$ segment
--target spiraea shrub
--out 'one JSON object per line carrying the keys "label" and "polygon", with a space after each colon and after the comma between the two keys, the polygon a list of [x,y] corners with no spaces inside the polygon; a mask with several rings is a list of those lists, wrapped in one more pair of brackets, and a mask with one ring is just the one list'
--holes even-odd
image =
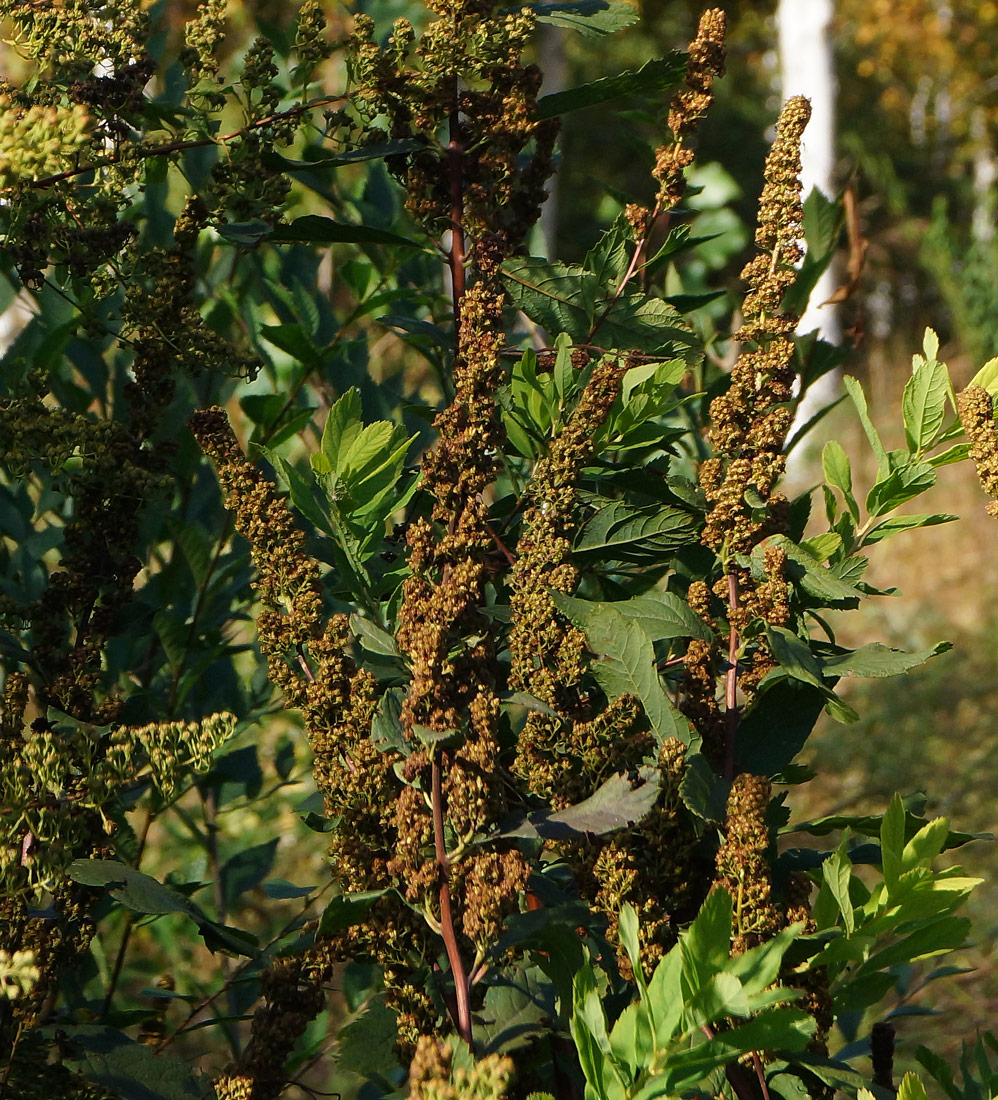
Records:
{"label": "spiraea shrub", "polygon": [[[892,1096],[895,991],[914,965],[962,946],[970,929],[957,910],[977,882],[936,857],[972,839],[899,794],[880,816],[791,821],[785,787],[820,780],[801,758],[817,718],[856,719],[836,688],[842,677],[903,675],[941,651],[839,646],[827,616],[883,595],[862,578],[876,543],[955,517],[898,511],[932,486],[939,466],[971,456],[995,496],[994,362],[957,398],[930,329],[903,394],[904,448],[885,449],[855,378],[844,381],[876,458],[876,478],[861,490],[839,443],[825,444],[819,488],[788,497],[782,479],[801,395],[842,356],[812,334],[797,335],[799,312],[839,242],[838,206],[798,184],[808,102],[791,98],[780,114],[739,288],[693,293],[683,281],[702,244],[686,206],[698,128],[725,67],[724,12],[705,10],[691,46],[636,70],[545,96],[530,53],[539,22],[599,40],[636,18],[621,0],[497,6],[489,0],[436,0],[385,27],[361,9],[328,23],[319,2],[262,13],[256,38],[247,11],[212,0],[179,17],[136,0],[0,2],[10,76],[0,86],[0,178],[5,300],[20,324],[0,364],[0,652],[3,669],[0,777],[0,1096],[260,1100],[339,1089],[363,1097],[649,1100],[659,1096]],[[580,265],[530,254],[563,114],[630,95],[662,107],[646,192],[623,201]],[[918,1056],[951,1097],[988,1087],[987,1039],[961,1090],[933,1051]],[[326,854],[315,886],[288,882],[312,837]],[[900,1085],[909,1100],[925,1095],[913,1074]]]}

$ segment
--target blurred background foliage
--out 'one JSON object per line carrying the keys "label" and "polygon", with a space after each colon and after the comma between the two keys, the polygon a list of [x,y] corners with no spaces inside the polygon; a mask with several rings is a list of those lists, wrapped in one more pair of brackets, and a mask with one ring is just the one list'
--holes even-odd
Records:
{"label": "blurred background foliage", "polygon": [[[891,424],[924,325],[936,327],[957,384],[998,351],[998,245],[994,232],[998,130],[998,3],[975,0],[838,0],[832,35],[837,77],[837,182],[853,189],[866,258],[856,286],[842,307],[850,372],[864,377],[880,423]],[[794,810],[804,816],[883,804],[893,791],[928,790],[930,812],[946,813],[964,831],[992,830],[998,700],[998,544],[968,463],[946,469],[924,510],[959,513],[962,522],[877,547],[869,580],[902,589],[906,600],[869,601],[865,620],[849,623],[848,645],[875,638],[914,649],[950,637],[956,649],[903,679],[857,686],[849,700],[862,716],[855,727],[836,726],[816,741],[823,786],[793,791]],[[291,716],[256,721],[279,708],[258,671],[253,633],[244,620],[212,620],[212,595],[251,610],[245,547],[220,530],[213,545],[195,545],[194,524],[200,504],[196,493],[174,517],[176,556],[165,555],[142,606],[161,607],[157,585],[173,593],[170,613],[156,626],[164,649],[147,688],[171,691],[196,714],[209,712],[214,694],[231,699],[233,677],[244,685],[243,730],[203,780],[149,827],[133,821],[149,873],[211,892],[221,920],[238,903],[238,921],[266,943],[280,936],[323,882],[323,834],[305,829],[311,780]],[[442,293],[440,265],[424,253],[388,269],[376,247],[356,246],[318,254],[302,246],[256,254],[222,246],[200,268],[202,311],[215,329],[242,331],[245,349],[264,364],[256,383],[241,392],[242,440],[291,447],[305,420],[350,385],[360,386],[368,420],[402,409],[412,432],[427,430],[419,407],[439,399],[439,344],[410,290],[417,285],[429,301]],[[669,292],[724,291],[706,310],[721,329],[736,301],[773,121],[779,108],[775,4],[747,0],[729,6],[729,70],[699,137],[698,162],[685,212],[696,236],[717,235],[688,257]],[[654,147],[662,140],[664,104],[625,98],[566,116],[555,199],[531,250],[578,262],[627,202],[649,200]],[[217,983],[219,966],[232,981],[222,999],[203,1010],[231,1019],[233,1047],[240,1042],[236,1025],[253,1001],[255,968],[200,951],[196,958],[178,958],[173,916],[134,920],[121,914],[93,951],[94,976],[106,981],[121,963],[121,943],[132,941],[121,987],[151,1028],[168,1035]],[[703,5],[687,0],[641,0],[638,21],[626,31],[593,44],[548,27],[538,36],[536,51],[552,91],[617,73],[689,43]],[[989,879],[975,899],[981,942],[964,960],[978,969],[962,977],[939,1005],[913,992],[911,1007],[947,1011],[942,1033],[958,1041],[993,1018],[998,998],[998,961],[989,947],[998,931],[998,885],[993,847],[981,843],[960,854],[968,871]],[[337,170],[334,187],[303,173],[288,213],[300,216],[328,203],[355,222],[404,232],[404,216],[381,160]],[[237,60],[261,32],[287,57],[297,8],[280,0],[230,1],[227,48]],[[20,333],[9,355],[43,355],[65,309],[54,291],[41,297],[48,323]],[[163,54],[176,54],[195,0],[160,0],[150,8],[162,21]],[[814,454],[830,434],[842,439],[859,471],[869,458],[849,417],[834,414],[818,428]],[[418,23],[426,9],[408,0],[360,0],[384,34],[399,15]],[[346,1015],[362,1005],[369,975],[347,970],[330,1011]],[[171,636],[193,617],[203,625],[203,651],[170,656]],[[8,343],[25,323],[12,280],[0,295]],[[230,399],[236,382],[222,378],[214,391],[191,394],[199,405]],[[327,1042],[321,1017],[302,1055],[302,1073]],[[349,12],[330,3],[327,16],[334,41],[348,32]],[[902,1028],[899,1042],[912,1048],[932,1025],[913,1019]],[[0,70],[13,81],[26,75],[17,54],[5,51]],[[327,87],[342,85],[337,54],[324,64]],[[303,379],[293,373],[296,360],[322,370]],[[174,205],[166,186],[153,197],[165,211]],[[278,850],[287,881],[269,878]],[[349,1071],[324,1087],[350,1091]],[[197,1031],[184,1038],[184,1053],[197,1054]],[[134,697],[129,720],[142,721],[140,694]],[[226,585],[215,594],[202,569]],[[406,301],[407,315],[392,314],[394,300]],[[148,233],[155,237],[156,213],[147,210]],[[277,786],[288,789],[284,800],[266,798]],[[266,290],[277,283],[293,289],[279,296]],[[314,158],[315,147],[284,154]]]}

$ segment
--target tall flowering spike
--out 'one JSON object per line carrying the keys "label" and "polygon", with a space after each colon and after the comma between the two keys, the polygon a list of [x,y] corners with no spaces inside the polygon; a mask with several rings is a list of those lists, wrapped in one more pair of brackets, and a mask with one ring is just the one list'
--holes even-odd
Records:
{"label": "tall flowering spike", "polygon": [[980,482],[986,494],[994,499],[986,505],[988,514],[998,517],[998,430],[995,423],[995,405],[993,396],[980,386],[972,385],[958,395],[957,401],[959,414],[968,438],[971,442],[970,456],[974,462]]}
{"label": "tall flowering spike", "polygon": [[[797,276],[793,265],[801,258],[800,238],[803,214],[800,198],[800,140],[811,111],[807,100],[797,96],[786,103],[777,125],[777,139],[767,158],[756,242],[762,251],[747,264],[741,275],[750,284],[743,308],[745,323],[736,336],[742,343],[755,345],[741,355],[733,368],[729,390],[711,403],[709,440],[715,455],[701,465],[701,484],[711,506],[702,539],[728,562],[734,554],[745,554],[767,534],[782,529],[787,501],[773,490],[784,469],[783,448],[791,422],[793,333],[799,318],[780,311],[784,295]],[[746,492],[768,504],[768,516],[757,519],[758,505],[746,502]]]}
{"label": "tall flowering spike", "polygon": [[722,9],[712,8],[702,14],[696,36],[690,45],[687,64],[686,87],[675,94],[670,105],[668,124],[673,136],[672,141],[664,144],[657,150],[653,175],[660,185],[654,213],[671,209],[679,203],[685,189],[684,170],[692,164],[694,157],[689,141],[707,112],[713,97],[712,86],[715,79],[724,75],[726,54],[725,44],[726,16]]}

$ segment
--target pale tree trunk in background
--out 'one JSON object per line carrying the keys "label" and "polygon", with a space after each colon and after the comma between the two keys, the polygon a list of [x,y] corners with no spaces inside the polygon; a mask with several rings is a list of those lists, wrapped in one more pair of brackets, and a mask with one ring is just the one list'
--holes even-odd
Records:
{"label": "pale tree trunk in background", "polygon": [[[835,196],[834,175],[835,140],[834,122],[835,84],[830,26],[834,5],[833,0],[780,0],[777,12],[782,97],[784,101],[794,95],[804,95],[811,101],[812,115],[805,132],[802,151],[802,177],[804,198],[816,187],[830,197]],[[825,272],[812,293],[808,307],[801,320],[797,332],[804,334],[817,330],[821,338],[837,345],[841,340],[841,328],[835,306],[820,306],[835,291],[838,281],[833,269]],[[795,430],[836,397],[840,386],[837,371],[825,376],[809,390],[798,411]],[[790,475],[802,476],[801,465],[806,444],[791,454]]]}

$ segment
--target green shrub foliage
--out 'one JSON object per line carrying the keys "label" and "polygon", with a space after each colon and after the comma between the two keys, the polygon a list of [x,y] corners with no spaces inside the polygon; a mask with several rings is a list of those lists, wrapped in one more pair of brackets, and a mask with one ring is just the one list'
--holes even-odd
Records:
{"label": "green shrub foliage", "polygon": [[[363,12],[333,33],[317,0],[251,38],[230,4],[207,0],[183,26],[156,23],[144,4],[4,0],[0,14],[20,81],[0,85],[0,180],[6,303],[20,324],[0,365],[0,655],[3,665],[0,882],[0,1095],[261,1100],[334,1082],[361,1095],[494,1100],[531,1094],[613,1100],[692,1095],[796,1099],[892,1090],[888,1028],[878,1025],[873,1077],[855,1059],[906,967],[962,945],[969,926],[956,912],[976,881],[932,861],[969,839],[898,795],[883,816],[792,822],[776,788],[814,778],[799,758],[819,715],[855,719],[836,687],[843,677],[902,675],[937,653],[839,646],[826,616],[882,594],[863,580],[869,546],[952,516],[897,513],[934,483],[937,467],[972,455],[990,492],[998,480],[990,363],[958,404],[931,330],[903,395],[904,449],[885,449],[855,379],[845,381],[877,462],[864,496],[837,441],[824,446],[820,489],[788,498],[781,481],[800,394],[840,360],[836,349],[796,331],[799,311],[839,242],[839,208],[817,192],[802,204],[798,175],[808,102],[792,98],[778,118],[734,332],[717,292],[702,293],[701,239],[683,202],[699,123],[725,66],[723,13],[706,11],[690,50],[585,86],[540,97],[541,73],[523,60],[539,20],[599,39],[635,18],[621,0],[498,7],[489,0],[435,0],[388,31]],[[530,254],[562,114],[626,95],[671,104],[646,195],[625,203],[579,265]],[[305,756],[318,793],[293,821],[323,835],[329,865],[315,889],[274,878],[288,785],[303,778]],[[222,861],[217,815],[231,805],[252,808],[255,842]],[[181,962],[152,989],[135,933],[158,928]],[[183,868],[165,878],[150,838],[184,827]],[[214,987],[194,972],[199,949],[218,953]],[[946,1064],[923,1049],[921,1064],[955,1096]],[[272,761],[262,749],[291,724]]]}

